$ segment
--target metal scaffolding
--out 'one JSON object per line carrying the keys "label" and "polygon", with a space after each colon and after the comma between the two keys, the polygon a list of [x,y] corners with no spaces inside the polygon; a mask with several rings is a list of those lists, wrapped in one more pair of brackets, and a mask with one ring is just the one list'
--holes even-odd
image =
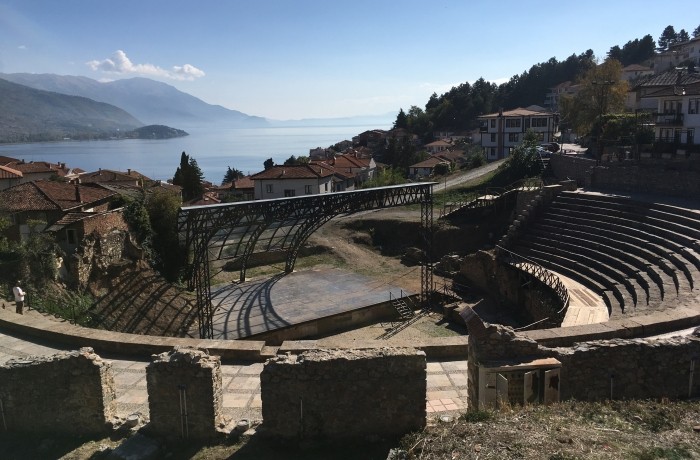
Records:
{"label": "metal scaffolding", "polygon": [[240,280],[244,282],[249,260],[255,254],[277,252],[285,252],[285,273],[292,273],[300,248],[312,233],[335,216],[377,209],[421,203],[421,236],[425,258],[421,267],[421,301],[425,303],[433,287],[432,262],[433,205],[432,198],[432,188],[436,183],[426,182],[335,193],[286,198],[180,208],[178,216],[178,231],[181,243],[188,253],[188,286],[197,293],[197,307],[201,338],[213,338],[210,262],[215,261],[234,262],[240,264]]}

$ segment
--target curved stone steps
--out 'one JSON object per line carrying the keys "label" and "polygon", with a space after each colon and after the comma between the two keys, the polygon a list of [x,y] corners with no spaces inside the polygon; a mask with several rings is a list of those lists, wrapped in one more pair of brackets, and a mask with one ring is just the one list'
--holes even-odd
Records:
{"label": "curved stone steps", "polygon": [[561,265],[547,257],[547,255],[524,246],[516,246],[514,250],[515,252],[544,267],[552,271],[563,275],[581,284],[602,297],[608,309],[609,316],[616,312],[621,313],[624,307],[622,297],[620,293],[614,293],[611,287],[607,286],[579,271],[573,269],[568,266]]}
{"label": "curved stone steps", "polygon": [[[578,234],[582,232],[607,237],[612,241],[619,241],[623,249],[633,253],[647,252],[655,254],[659,260],[659,265],[669,274],[673,277],[678,295],[693,289],[695,280],[700,280],[700,273],[691,262],[676,252],[677,248],[676,244],[669,246],[669,242],[661,238],[655,237],[648,239],[649,235],[635,229],[617,228],[614,224],[608,225],[604,222],[593,222],[582,220],[571,221],[571,217],[562,222],[556,215],[549,214],[539,221],[544,224],[563,229],[569,233]],[[627,241],[621,242],[617,239],[623,237]],[[662,262],[668,261],[668,265]]]}
{"label": "curved stone steps", "polygon": [[[611,291],[618,304],[619,313],[624,313],[628,308],[632,310],[634,303],[632,296],[629,291],[629,287],[622,284],[587,265],[578,261],[569,258],[553,252],[550,247],[544,247],[525,240],[519,241],[515,252],[526,257],[534,256],[548,264],[540,263],[547,269],[550,262],[566,270],[565,275],[583,284],[602,295],[604,291]],[[587,280],[594,280],[597,284],[590,285],[586,284]],[[611,309],[611,315],[616,314],[615,309]]]}
{"label": "curved stone steps", "polygon": [[[613,283],[624,287],[626,291],[627,297],[625,297],[625,308],[636,308],[642,298],[646,300],[646,293],[644,288],[637,279],[631,277],[623,271],[606,264],[599,259],[592,257],[581,252],[581,248],[567,247],[564,243],[553,241],[534,241],[526,236],[522,242],[535,248],[540,250],[562,258],[561,260],[571,260],[576,262],[578,267],[582,264],[597,272],[601,275],[606,277]],[[632,302],[627,301],[628,297]]]}
{"label": "curved stone steps", "polygon": [[677,287],[673,278],[673,271],[667,267],[668,273],[662,268],[658,266],[659,258],[649,252],[646,259],[633,253],[618,248],[620,242],[606,237],[587,234],[583,232],[573,235],[566,233],[562,228],[536,223],[529,231],[543,238],[549,238],[555,241],[561,241],[601,253],[604,258],[629,273],[636,273],[636,276],[645,279],[642,283],[647,285],[647,305],[661,302],[665,296],[671,293],[677,296]]}
{"label": "curved stone steps", "polygon": [[559,216],[558,219],[568,221],[577,224],[589,225],[602,228],[606,228],[624,234],[629,234],[665,247],[672,252],[681,253],[698,271],[695,275],[693,284],[696,285],[695,280],[700,280],[700,258],[694,250],[690,249],[687,245],[692,245],[693,240],[682,235],[656,228],[652,228],[640,222],[619,218],[575,211],[568,211],[564,209],[553,209],[546,214],[550,216]]}
{"label": "curved stone steps", "polygon": [[656,297],[660,297],[660,288],[653,283],[647,275],[634,267],[607,254],[594,249],[564,241],[560,238],[552,239],[540,236],[533,232],[529,232],[523,238],[540,244],[545,247],[549,246],[568,256],[576,256],[577,260],[582,260],[593,268],[598,269],[608,276],[625,285],[633,299],[635,308],[641,302],[648,305],[649,301],[649,293],[652,289],[656,289]]}
{"label": "curved stone steps", "polygon": [[[624,226],[643,230],[649,233],[669,240],[688,248],[694,248],[698,243],[697,238],[687,233],[684,233],[678,230],[692,231],[687,227],[682,227],[675,224],[648,217],[641,218],[641,216],[623,212],[617,212],[613,215],[597,212],[594,208],[590,207],[585,210],[575,209],[555,203],[548,208],[553,212],[596,221],[604,220]],[[694,261],[700,270],[700,257]]]}

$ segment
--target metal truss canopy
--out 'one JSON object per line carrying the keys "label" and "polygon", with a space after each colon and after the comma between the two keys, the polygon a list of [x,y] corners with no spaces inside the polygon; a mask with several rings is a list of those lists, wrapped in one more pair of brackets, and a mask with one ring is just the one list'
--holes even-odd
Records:
{"label": "metal truss canopy", "polygon": [[196,290],[201,338],[210,338],[213,334],[210,282],[210,261],[238,262],[240,269],[240,281],[244,280],[250,258],[257,253],[285,252],[285,273],[293,271],[299,250],[312,233],[335,216],[383,208],[421,204],[421,226],[426,256],[422,272],[422,301],[432,286],[431,254],[432,250],[432,188],[436,183],[427,182],[317,195],[181,208],[178,215],[178,229],[181,245],[185,246],[189,257],[190,288]]}

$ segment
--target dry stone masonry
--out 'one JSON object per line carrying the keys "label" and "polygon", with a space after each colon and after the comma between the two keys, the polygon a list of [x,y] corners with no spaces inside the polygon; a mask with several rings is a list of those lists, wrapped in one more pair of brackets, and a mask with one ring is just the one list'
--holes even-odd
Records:
{"label": "dry stone masonry", "polygon": [[79,351],[63,352],[50,356],[11,360],[0,367],[0,397],[2,416],[0,420],[4,425],[1,429],[12,432],[46,432],[79,435],[104,433],[110,429],[115,416],[115,395],[114,382],[111,365],[104,361],[89,348],[83,348]]}
{"label": "dry stone masonry", "polygon": [[314,350],[298,355],[282,356],[268,360],[261,374],[262,409],[265,433],[287,439],[323,439],[364,438],[370,436],[391,436],[422,429],[426,423],[426,360],[424,352],[408,348],[384,348],[373,350]]}
{"label": "dry stone masonry", "polygon": [[175,437],[187,439],[205,439],[217,436],[218,430],[226,424],[222,412],[222,381],[220,360],[218,356],[211,356],[205,351],[184,347],[177,347],[172,351],[153,356],[152,361],[146,368],[150,419],[149,430],[158,435],[169,438]]}

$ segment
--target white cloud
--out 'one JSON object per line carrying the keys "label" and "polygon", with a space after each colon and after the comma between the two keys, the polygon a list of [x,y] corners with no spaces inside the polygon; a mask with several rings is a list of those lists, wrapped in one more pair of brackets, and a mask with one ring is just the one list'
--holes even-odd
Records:
{"label": "white cloud", "polygon": [[127,56],[125,52],[121,50],[117,50],[111,57],[103,60],[91,60],[85,64],[93,70],[116,74],[136,74],[150,76],[167,78],[175,80],[186,80],[190,81],[205,76],[205,72],[189,64],[185,64],[181,66],[173,66],[170,70],[162,68],[152,64],[134,64]]}
{"label": "white cloud", "polygon": [[20,45],[19,44],[18,49],[22,50],[26,50],[27,49],[26,45]]}

